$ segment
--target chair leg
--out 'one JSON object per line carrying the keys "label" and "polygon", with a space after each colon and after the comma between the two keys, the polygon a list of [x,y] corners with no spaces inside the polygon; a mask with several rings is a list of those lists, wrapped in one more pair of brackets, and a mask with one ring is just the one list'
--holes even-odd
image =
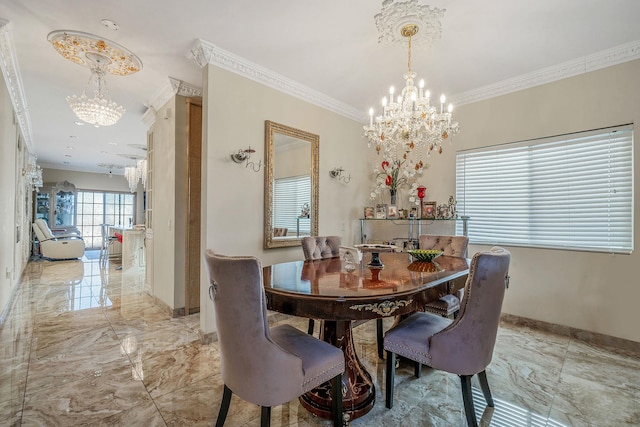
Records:
{"label": "chair leg", "polygon": [[262,406],[261,409],[261,427],[269,427],[270,425],[271,407]]}
{"label": "chair leg", "polygon": [[390,410],[393,406],[394,390],[395,372],[396,358],[396,354],[387,350],[386,373],[386,388],[385,392],[386,394],[386,407]]}
{"label": "chair leg", "polygon": [[339,374],[331,380],[331,395],[332,401],[333,423],[333,427],[343,427],[343,405],[342,398],[343,400],[342,391],[342,374]]}
{"label": "chair leg", "polygon": [[421,376],[422,365],[420,362],[414,361],[414,374],[416,378],[420,378]]}
{"label": "chair leg", "polygon": [[484,369],[482,372],[478,373],[478,377],[485,399],[486,403],[487,401],[487,406],[492,407],[494,407],[494,403],[488,383],[486,376],[486,372]]}
{"label": "chair leg", "polygon": [[383,336],[383,322],[382,318],[377,318],[376,322],[377,344],[378,356],[381,359],[385,358],[384,357]]}
{"label": "chair leg", "polygon": [[461,383],[462,394],[467,423],[469,427],[477,427],[477,422],[473,403],[471,387],[471,381],[472,375],[460,375]]}
{"label": "chair leg", "polygon": [[232,395],[232,391],[224,384],[223,396],[216,423],[216,427],[221,427],[224,425],[227,415]]}
{"label": "chair leg", "polygon": [[309,335],[313,335],[314,329],[314,319],[309,319],[308,326],[308,333]]}

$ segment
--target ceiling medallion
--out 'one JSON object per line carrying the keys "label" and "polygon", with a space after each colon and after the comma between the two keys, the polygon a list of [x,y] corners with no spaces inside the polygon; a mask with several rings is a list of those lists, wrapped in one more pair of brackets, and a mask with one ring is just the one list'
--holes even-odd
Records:
{"label": "ceiling medallion", "polygon": [[407,36],[402,33],[404,27],[411,25],[418,27],[420,31],[412,37],[414,44],[420,45],[431,46],[441,38],[442,26],[440,20],[444,15],[446,9],[432,8],[427,5],[420,5],[417,0],[396,3],[392,0],[385,0],[382,5],[381,12],[375,15],[374,18],[379,35],[378,42],[382,45],[392,44],[401,45],[405,45]]}
{"label": "ceiling medallion", "polygon": [[134,53],[122,46],[110,40],[91,34],[77,31],[67,30],[59,30],[49,33],[47,40],[52,43],[54,48],[66,59],[80,65],[92,68],[94,65],[96,57],[103,58],[102,62],[102,66],[105,72],[120,76],[124,76],[136,73],[143,68],[142,62]]}
{"label": "ceiling medallion", "polygon": [[114,169],[123,169],[124,167],[123,165],[119,164],[114,164],[102,163],[98,163],[97,166],[111,170]]}
{"label": "ceiling medallion", "polygon": [[142,63],[138,57],[127,49],[112,41],[88,33],[66,30],[60,30],[49,33],[48,38],[54,48],[66,59],[80,65],[90,67],[91,75],[87,86],[80,96],[73,95],[66,98],[69,105],[79,119],[95,126],[109,126],[118,122],[124,113],[126,109],[110,99],[105,77],[106,73],[122,76],[133,74],[142,69]]}

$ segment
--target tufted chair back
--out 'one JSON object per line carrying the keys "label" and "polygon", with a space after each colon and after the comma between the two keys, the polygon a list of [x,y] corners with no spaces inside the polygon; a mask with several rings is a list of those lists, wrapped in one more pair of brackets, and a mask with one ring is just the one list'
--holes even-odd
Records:
{"label": "tufted chair back", "polygon": [[444,235],[440,236],[436,235],[419,235],[419,245],[420,249],[435,249],[443,251],[443,255],[459,257],[467,257],[467,250],[469,239],[467,236],[454,236]]}
{"label": "tufted chair back", "polygon": [[306,260],[324,259],[327,258],[338,257],[340,256],[341,236],[312,236],[302,238],[301,243],[305,259]]}

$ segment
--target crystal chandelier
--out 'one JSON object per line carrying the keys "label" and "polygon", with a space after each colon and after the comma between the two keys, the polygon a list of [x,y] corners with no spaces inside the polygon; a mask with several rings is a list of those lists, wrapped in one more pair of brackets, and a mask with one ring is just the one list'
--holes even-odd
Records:
{"label": "crystal chandelier", "polygon": [[416,38],[421,27],[426,27],[428,41],[440,36],[440,18],[445,11],[417,5],[417,1],[413,0],[409,2],[393,4],[393,1],[384,1],[382,12],[376,16],[381,42],[386,41],[396,42],[403,39],[393,39],[395,30],[399,28],[399,34],[408,42],[408,72],[404,74],[405,86],[396,98],[393,85],[389,90],[389,99],[385,96],[382,100],[382,114],[374,118],[374,108],[369,109],[369,124],[364,126],[364,134],[368,139],[368,147],[375,147],[377,153],[387,156],[393,156],[400,152],[406,154],[413,151],[425,151],[428,157],[433,150],[442,153],[442,143],[459,132],[458,123],[452,120],[453,105],[449,104],[445,109],[446,96],[441,95],[439,105],[432,105],[431,92],[425,89],[424,79],[415,85],[416,74],[411,67],[411,57],[412,39]]}
{"label": "crystal chandelier", "polygon": [[142,180],[142,185],[146,188],[147,167],[147,163],[146,159],[142,159],[137,162],[136,166],[125,167],[125,171],[124,173],[128,183],[130,191],[134,193],[137,187],[139,180]]}
{"label": "crystal chandelier", "polygon": [[[97,65],[91,68],[91,75],[87,87],[80,96],[75,95],[69,96],[66,99],[70,107],[79,119],[85,122],[92,124],[96,127],[103,126],[110,126],[118,122],[125,112],[125,108],[119,105],[115,102],[111,101],[106,84],[104,69],[96,62]],[[86,94],[87,90],[94,95],[90,99]]]}
{"label": "crystal chandelier", "polygon": [[122,76],[133,74],[142,69],[142,63],[138,57],[126,48],[114,42],[95,35],[76,31],[64,30],[49,32],[48,39],[56,50],[66,59],[80,65],[87,66],[92,72],[87,86],[80,96],[73,95],[66,98],[69,105],[79,119],[95,126],[110,126],[118,122],[124,113],[126,109],[110,99],[105,77],[106,73]]}

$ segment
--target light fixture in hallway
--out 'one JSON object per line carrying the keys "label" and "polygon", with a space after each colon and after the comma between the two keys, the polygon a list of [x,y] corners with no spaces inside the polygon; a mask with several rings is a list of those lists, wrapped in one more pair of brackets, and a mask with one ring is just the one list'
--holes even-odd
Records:
{"label": "light fixture in hallway", "polygon": [[95,126],[111,126],[119,121],[125,111],[124,107],[111,100],[105,78],[106,73],[123,76],[132,74],[142,70],[142,63],[136,55],[124,47],[116,43],[92,34],[82,32],[66,30],[59,30],[49,33],[48,40],[63,57],[79,65],[87,66],[91,71],[91,76],[87,85],[80,96],[73,95],[66,98],[69,105],[79,119]]}
{"label": "light fixture in hallway", "polygon": [[147,165],[147,159],[142,159],[138,160],[136,166],[125,167],[124,175],[128,182],[129,188],[132,193],[134,193],[137,187],[139,180],[142,180],[142,184],[146,189]]}

